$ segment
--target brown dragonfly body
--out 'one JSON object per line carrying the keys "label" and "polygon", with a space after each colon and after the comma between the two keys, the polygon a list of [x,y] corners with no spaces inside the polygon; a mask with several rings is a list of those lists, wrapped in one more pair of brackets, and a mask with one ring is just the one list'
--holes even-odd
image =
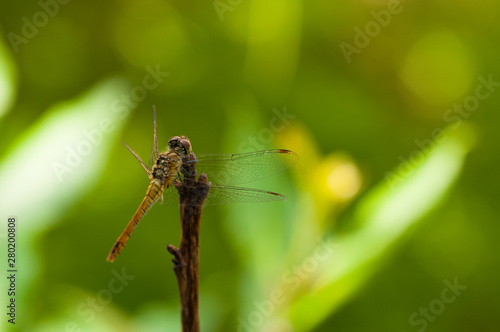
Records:
{"label": "brown dragonfly body", "polygon": [[160,154],[158,150],[158,145],[156,131],[156,112],[154,112],[154,138],[153,149],[150,160],[150,164],[154,163],[150,169],[131,148],[124,144],[140,163],[148,175],[150,183],[142,202],[125,229],[115,243],[106,260],[113,262],[123,249],[137,225],[151,206],[158,200],[165,201],[168,205],[179,206],[179,197],[175,188],[167,189],[177,183],[182,183],[183,187],[190,185],[183,180],[183,175],[196,176],[196,172],[205,173],[211,183],[207,199],[204,203],[205,206],[222,204],[282,201],[286,200],[285,196],[269,191],[233,186],[233,184],[246,183],[274,175],[295,164],[298,160],[297,154],[289,150],[277,149],[235,154],[197,154],[196,156],[192,153],[191,144],[188,138],[184,136],[173,136],[168,143],[168,150]]}
{"label": "brown dragonfly body", "polygon": [[151,206],[159,199],[163,200],[163,194],[164,190],[172,185],[174,180],[178,177],[179,170],[182,164],[182,157],[191,154],[191,146],[189,140],[183,136],[180,137],[176,136],[169,140],[169,151],[164,153],[159,154],[152,169],[149,169],[135,152],[127,146],[127,147],[139,161],[146,171],[150,179],[150,183],[145,196],[142,202],[127,226],[117,240],[114,245],[106,260],[112,262],[120,253],[129,239],[136,226]]}

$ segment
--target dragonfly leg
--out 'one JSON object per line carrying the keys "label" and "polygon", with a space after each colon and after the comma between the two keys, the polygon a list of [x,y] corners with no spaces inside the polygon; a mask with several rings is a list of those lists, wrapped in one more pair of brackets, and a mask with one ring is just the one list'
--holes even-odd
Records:
{"label": "dragonfly leg", "polygon": [[180,172],[178,170],[177,175],[178,179],[181,184],[184,185],[185,185],[185,184],[182,177],[181,176]]}

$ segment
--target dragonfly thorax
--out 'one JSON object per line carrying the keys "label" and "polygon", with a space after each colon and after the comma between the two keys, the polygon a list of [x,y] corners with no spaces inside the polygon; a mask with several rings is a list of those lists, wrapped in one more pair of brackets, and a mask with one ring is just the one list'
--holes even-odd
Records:
{"label": "dragonfly thorax", "polygon": [[153,178],[158,179],[164,183],[170,178],[174,178],[179,170],[182,164],[182,160],[178,153],[173,151],[169,151],[171,152],[162,153],[158,156],[153,166],[152,171]]}

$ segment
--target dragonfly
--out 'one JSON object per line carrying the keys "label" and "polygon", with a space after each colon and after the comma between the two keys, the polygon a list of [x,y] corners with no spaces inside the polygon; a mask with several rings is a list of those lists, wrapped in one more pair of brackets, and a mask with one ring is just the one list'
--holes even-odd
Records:
{"label": "dragonfly", "polygon": [[[276,149],[236,154],[192,154],[191,143],[186,136],[175,136],[170,139],[166,151],[159,153],[156,129],[156,110],[154,110],[154,141],[149,163],[153,167],[148,167],[142,160],[138,154],[125,143],[123,143],[138,161],[146,172],[150,182],[145,195],[141,203],[130,221],[115,243],[107,257],[107,261],[113,262],[123,249],[137,225],[149,209],[155,202],[160,201],[170,206],[179,206],[179,196],[175,186],[179,182],[184,186],[183,176],[190,175],[193,169],[199,174],[205,173],[211,183],[208,196],[203,206],[236,203],[250,203],[280,201],[288,199],[283,195],[269,191],[233,186],[235,184],[242,184],[265,178],[279,173],[297,163],[298,155],[293,151],[282,149]],[[190,155],[194,155],[194,158],[186,158]]]}

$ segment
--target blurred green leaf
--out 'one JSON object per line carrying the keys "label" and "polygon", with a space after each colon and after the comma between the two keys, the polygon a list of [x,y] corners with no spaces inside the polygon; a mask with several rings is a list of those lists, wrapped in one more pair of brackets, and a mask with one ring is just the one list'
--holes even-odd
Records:
{"label": "blurred green leaf", "polygon": [[288,317],[297,331],[308,331],[327,317],[358,290],[372,274],[393,244],[413,225],[441,201],[459,175],[464,163],[466,155],[474,141],[472,132],[465,128],[457,133],[448,127],[443,141],[436,145],[420,165],[406,165],[391,173],[398,183],[387,181],[379,185],[364,197],[358,206],[354,221],[359,227],[346,234],[339,234],[331,244],[334,251],[327,261],[321,263],[319,268],[315,273],[317,277],[314,282],[307,286],[308,291],[299,294],[292,302],[288,311]]}
{"label": "blurred green leaf", "polygon": [[[117,97],[126,91],[127,85],[122,79],[114,78],[99,84],[81,96],[53,107],[44,114],[10,149],[0,167],[0,209],[4,221],[9,217],[17,217],[17,236],[24,244],[17,254],[18,264],[22,264],[23,278],[19,280],[18,287],[27,290],[39,271],[38,261],[35,257],[37,251],[35,237],[49,228],[70,206],[76,202],[96,184],[107,160],[110,150],[114,145],[125,120],[119,117],[126,114],[124,109],[115,108]],[[1,227],[1,238],[6,238],[6,228]],[[6,279],[2,278],[2,287],[6,289]],[[22,308],[19,314],[29,316]]]}
{"label": "blurred green leaf", "polygon": [[23,137],[10,149],[0,168],[0,180],[2,184],[0,191],[0,205],[2,211],[22,211],[23,223],[30,225],[29,232],[36,232],[52,222],[53,218],[74,202],[97,181],[119,132],[124,123],[119,117],[122,113],[115,110],[112,105],[116,97],[125,91],[126,83],[119,79],[112,79],[98,85],[80,97],[53,107],[36,123],[24,133]]}
{"label": "blurred green leaf", "polygon": [[17,83],[17,73],[13,62],[11,58],[8,50],[5,44],[0,40],[0,119],[9,109],[13,103],[16,91]]}

